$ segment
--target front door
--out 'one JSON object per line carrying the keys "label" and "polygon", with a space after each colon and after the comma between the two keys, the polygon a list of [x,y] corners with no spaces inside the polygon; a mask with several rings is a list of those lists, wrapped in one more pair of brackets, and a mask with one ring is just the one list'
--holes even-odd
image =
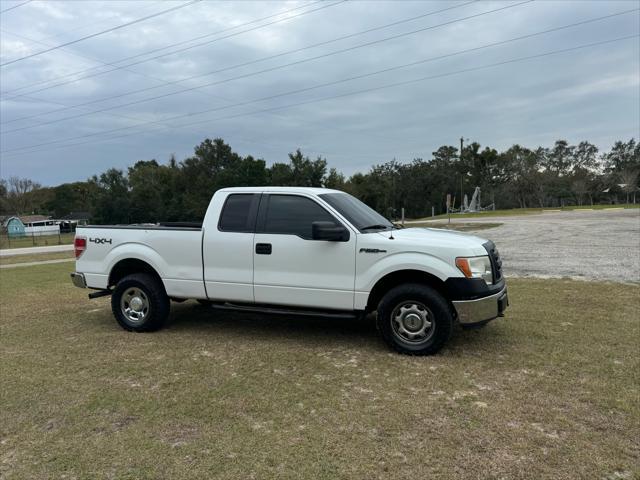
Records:
{"label": "front door", "polygon": [[317,221],[329,221],[338,224],[342,223],[311,197],[297,194],[265,194],[262,198],[254,242],[254,295],[255,303],[353,310],[356,235],[350,230],[349,241],[312,240],[312,222]]}

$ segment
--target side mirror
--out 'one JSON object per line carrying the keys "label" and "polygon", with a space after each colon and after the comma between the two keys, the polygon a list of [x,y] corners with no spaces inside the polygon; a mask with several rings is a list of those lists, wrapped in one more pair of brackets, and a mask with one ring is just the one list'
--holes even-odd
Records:
{"label": "side mirror", "polygon": [[333,222],[321,221],[312,222],[312,240],[341,241],[345,242],[350,239],[349,232],[343,225],[337,225]]}

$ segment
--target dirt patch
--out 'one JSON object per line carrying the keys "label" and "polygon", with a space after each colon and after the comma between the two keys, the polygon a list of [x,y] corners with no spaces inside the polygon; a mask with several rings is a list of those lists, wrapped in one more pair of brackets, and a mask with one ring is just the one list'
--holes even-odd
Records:
{"label": "dirt patch", "polygon": [[640,209],[606,210],[579,210],[556,212],[545,212],[534,215],[492,217],[491,221],[501,222],[499,226],[486,231],[473,229],[473,224],[485,225],[486,219],[452,219],[452,224],[463,224],[465,231],[494,241],[502,255],[504,272],[508,276],[550,278],[564,278],[621,282],[640,282]]}

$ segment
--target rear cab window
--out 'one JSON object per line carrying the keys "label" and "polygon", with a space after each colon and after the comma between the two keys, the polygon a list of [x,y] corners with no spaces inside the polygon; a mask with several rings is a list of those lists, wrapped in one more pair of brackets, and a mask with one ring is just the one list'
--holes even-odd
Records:
{"label": "rear cab window", "polygon": [[218,227],[219,231],[230,232],[234,232],[251,233],[255,232],[256,217],[261,194],[241,193],[239,194],[230,194],[226,199],[221,212]]}

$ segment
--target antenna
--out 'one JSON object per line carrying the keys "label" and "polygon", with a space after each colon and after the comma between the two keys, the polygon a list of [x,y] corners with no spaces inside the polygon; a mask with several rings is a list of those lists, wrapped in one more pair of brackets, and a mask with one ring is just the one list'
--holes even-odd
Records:
{"label": "antenna", "polygon": [[[395,191],[395,171],[392,177],[392,204],[395,205],[395,196],[396,198]],[[389,239],[394,241],[393,232],[393,228],[396,226],[391,221],[392,227],[390,231],[390,235]],[[392,205],[392,212],[395,212],[395,209]]]}

